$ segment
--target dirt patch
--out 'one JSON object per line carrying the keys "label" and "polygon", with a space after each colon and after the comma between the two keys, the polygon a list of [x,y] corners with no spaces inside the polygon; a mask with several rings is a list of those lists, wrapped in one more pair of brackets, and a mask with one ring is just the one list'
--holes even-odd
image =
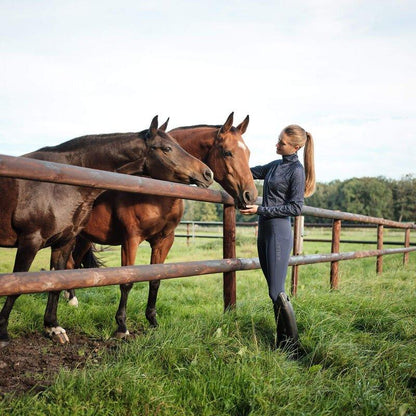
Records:
{"label": "dirt patch", "polygon": [[90,338],[81,334],[71,333],[71,343],[63,345],[59,345],[40,333],[32,333],[18,338],[13,338],[10,344],[4,348],[0,348],[0,398],[8,393],[21,394],[30,390],[37,392],[42,391],[53,383],[56,376],[61,369],[68,369],[83,368],[87,362],[99,363],[103,352],[115,348],[119,343],[115,340],[104,341]]}

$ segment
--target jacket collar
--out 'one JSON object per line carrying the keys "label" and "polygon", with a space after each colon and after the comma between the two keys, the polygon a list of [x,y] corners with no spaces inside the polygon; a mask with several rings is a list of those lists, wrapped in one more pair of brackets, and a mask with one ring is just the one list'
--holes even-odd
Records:
{"label": "jacket collar", "polygon": [[290,163],[298,161],[298,157],[297,153],[294,153],[290,155],[286,155],[282,156],[283,160],[282,164],[283,163]]}

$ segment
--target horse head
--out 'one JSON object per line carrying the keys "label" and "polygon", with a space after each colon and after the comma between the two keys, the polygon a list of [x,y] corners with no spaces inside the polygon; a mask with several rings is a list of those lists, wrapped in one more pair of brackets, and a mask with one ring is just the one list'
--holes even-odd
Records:
{"label": "horse head", "polygon": [[146,145],[148,150],[144,168],[145,172],[153,178],[158,179],[189,184],[196,184],[197,186],[207,188],[213,181],[214,175],[210,168],[201,161],[188,153],[178,144],[176,140],[165,131],[169,119],[158,129],[158,119],[155,115],[145,136]]}
{"label": "horse head", "polygon": [[246,130],[249,122],[249,115],[237,127],[233,127],[233,113],[231,113],[224,124],[219,129],[214,144],[210,150],[205,162],[210,166],[214,173],[214,178],[235,200],[237,208],[242,208],[249,204],[254,204],[258,195],[249,166],[249,160],[250,152],[242,137]]}

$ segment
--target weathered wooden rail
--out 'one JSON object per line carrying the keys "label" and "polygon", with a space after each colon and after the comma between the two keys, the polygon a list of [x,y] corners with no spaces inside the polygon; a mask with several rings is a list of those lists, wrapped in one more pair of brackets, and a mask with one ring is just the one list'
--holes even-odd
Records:
{"label": "weathered wooden rail", "polygon": [[[223,239],[223,234],[203,234],[205,233],[198,234],[198,225],[205,228],[218,227],[222,227],[223,223],[220,221],[181,221],[180,224],[186,226],[186,233],[179,233],[175,234],[175,237],[187,238],[187,243],[189,243],[191,239],[201,238],[208,239]],[[340,239],[340,243],[349,244],[356,244],[377,245],[377,240],[364,240]],[[373,224],[363,224],[359,223],[355,224],[348,223],[341,226],[350,229],[377,228],[377,225]],[[254,233],[257,237],[258,225],[258,221],[254,222],[236,222],[237,229],[240,227],[253,228]],[[332,228],[332,223],[304,223],[303,228]],[[302,242],[317,242],[332,243],[332,239],[324,238],[318,238],[302,237]],[[384,241],[384,245],[403,246],[403,242],[397,241]],[[410,246],[415,246],[416,242],[410,242]],[[384,229],[393,227],[386,226]]]}
{"label": "weathered wooden rail", "polygon": [[[104,189],[177,197],[194,200],[220,203],[224,204],[223,217],[223,255],[224,259],[235,259],[235,215],[234,200],[225,191],[216,191],[142,177],[139,177],[51,162],[47,162],[28,158],[0,155],[0,176],[90,187]],[[5,295],[24,293],[32,293],[55,290],[63,287],[59,285],[61,271],[44,272],[36,272],[35,278],[27,279],[28,273],[0,274],[0,296]],[[68,271],[68,276],[65,272],[65,279],[68,279],[69,273],[73,273],[73,279],[72,286],[67,286],[68,289],[96,286],[96,282],[101,279],[96,276],[107,276],[108,272],[103,273],[105,269],[91,269],[82,271]],[[208,273],[222,272],[224,284],[224,302],[225,308],[233,307],[236,302],[236,277],[235,270],[230,270],[222,264],[219,269]],[[109,271],[114,275],[114,279],[109,284],[118,284],[122,282],[118,277],[124,268],[117,268]],[[136,268],[136,281],[141,281],[140,277],[144,272],[143,266],[131,266]],[[200,264],[191,275],[199,275]],[[177,272],[176,277],[180,277],[182,272]],[[166,263],[167,269],[174,267]],[[94,275],[94,279],[89,278],[89,274]],[[184,270],[183,273],[186,277],[188,272]],[[152,274],[157,275],[156,268]],[[180,262],[178,267],[182,269]]]}
{"label": "weathered wooden rail", "polygon": [[[382,273],[383,259],[383,255],[396,254],[403,254],[403,263],[407,265],[409,257],[409,252],[416,251],[416,247],[410,247],[410,231],[416,229],[416,225],[412,223],[405,223],[374,217],[344,212],[306,206],[302,208],[302,214],[305,215],[332,219],[332,227],[331,254],[318,256],[325,256],[325,261],[331,261],[330,278],[330,285],[331,289],[337,289],[339,277],[338,270],[339,261],[356,259],[366,257],[377,257],[376,268],[376,273]],[[377,249],[375,250],[340,253],[341,233],[341,223],[343,220],[375,225],[377,226]],[[403,248],[397,248],[383,249],[383,233],[384,227],[400,229],[404,229],[404,235]],[[294,225],[294,244],[293,253],[295,257],[301,253],[302,240],[301,230],[302,228],[302,217],[300,216],[295,218]],[[292,268],[291,291],[293,295],[297,295],[298,279],[298,263]]]}
{"label": "weathered wooden rail", "polygon": [[[13,273],[0,274],[0,296],[13,294],[34,293],[54,290],[71,289],[191,276],[216,273],[223,273],[224,309],[234,307],[236,303],[236,271],[259,269],[258,258],[245,259],[237,258],[235,248],[236,230],[234,200],[225,192],[202,189],[191,186],[132,176],[19,157],[0,155],[0,176],[34,180],[131,192],[156,194],[224,204],[223,219],[223,259],[208,261],[135,266],[126,266],[119,268],[111,268]],[[338,280],[337,269],[339,261],[373,256],[377,256],[380,265],[382,255],[404,253],[404,261],[408,262],[408,252],[415,251],[416,247],[410,247],[410,230],[416,228],[415,224],[405,224],[383,219],[304,206],[302,214],[333,219],[333,239],[331,254],[300,255],[300,217],[295,218],[294,229],[294,256],[291,257],[289,265],[293,266],[292,283],[292,292],[296,294],[297,286],[298,266],[302,265],[325,262],[331,262],[331,287],[336,289]],[[341,228],[341,220],[347,220],[378,224],[378,250],[339,253],[339,235]],[[404,248],[382,249],[382,226],[406,229]]]}

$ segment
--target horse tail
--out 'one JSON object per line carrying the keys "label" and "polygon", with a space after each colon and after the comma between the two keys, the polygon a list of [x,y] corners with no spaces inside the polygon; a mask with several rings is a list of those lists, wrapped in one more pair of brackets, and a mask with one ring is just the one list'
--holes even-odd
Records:
{"label": "horse tail", "polygon": [[85,268],[96,268],[105,266],[105,263],[95,254],[97,251],[95,244],[91,244],[88,250],[84,256],[81,262],[81,265]]}

